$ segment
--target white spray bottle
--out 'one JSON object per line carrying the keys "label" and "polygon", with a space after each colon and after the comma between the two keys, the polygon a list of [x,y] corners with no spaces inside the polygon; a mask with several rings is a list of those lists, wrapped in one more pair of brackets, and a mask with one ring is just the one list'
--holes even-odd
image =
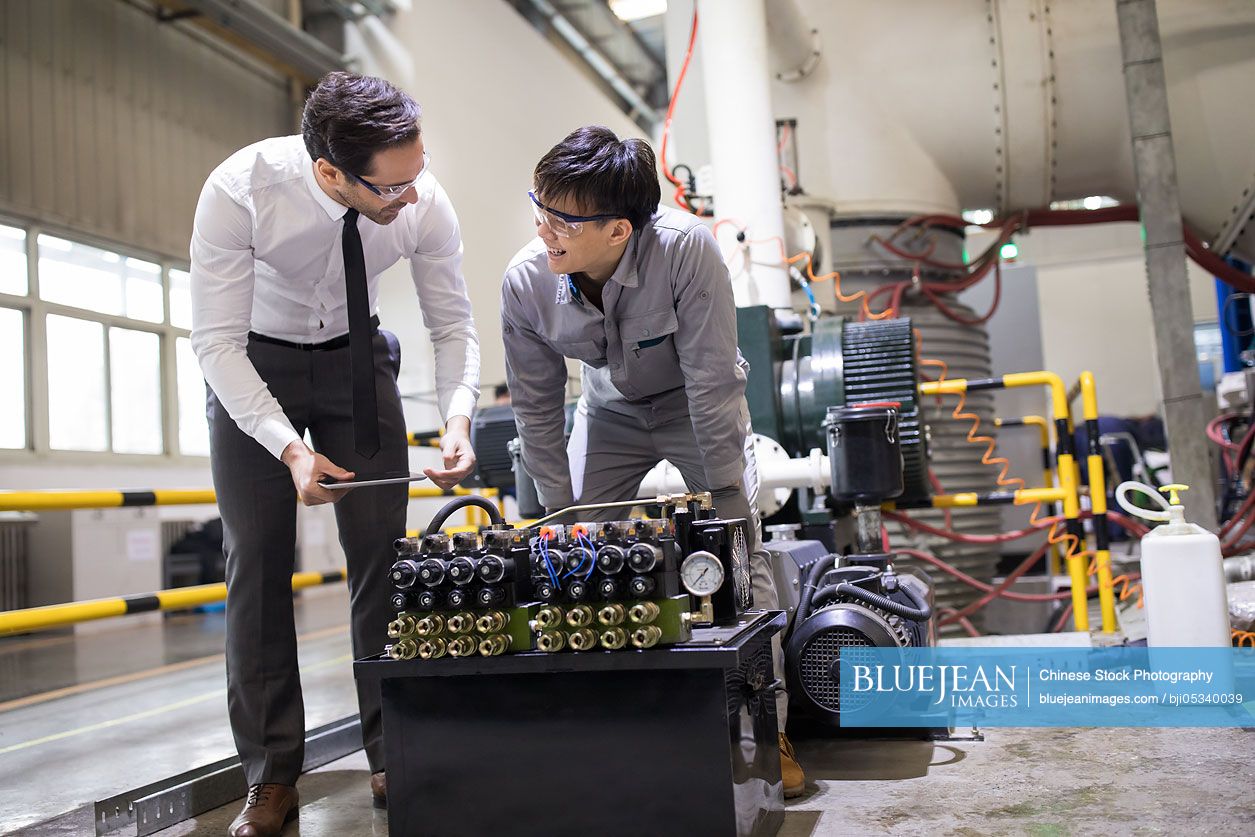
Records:
{"label": "white spray bottle", "polygon": [[[1177,484],[1167,485],[1161,490],[1171,492],[1168,501],[1154,488],[1135,481],[1125,481],[1116,490],[1116,501],[1131,515],[1165,524],[1153,529],[1141,539],[1141,572],[1148,628],[1148,647],[1232,647],[1226,586],[1219,540],[1215,534],[1186,520],[1177,494],[1189,486]],[[1140,491],[1159,505],[1162,510],[1149,510],[1134,505],[1125,495],[1132,490]]]}

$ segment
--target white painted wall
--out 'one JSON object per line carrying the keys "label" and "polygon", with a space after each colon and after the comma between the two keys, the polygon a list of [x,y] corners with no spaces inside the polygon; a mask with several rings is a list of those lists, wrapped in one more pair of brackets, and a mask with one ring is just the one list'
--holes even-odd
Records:
{"label": "white painted wall", "polygon": [[[1158,375],[1154,352],[1154,324],[1151,316],[1139,224],[1130,223],[1074,227],[1042,227],[1016,237],[1020,262],[1037,267],[1037,302],[1040,312],[1044,367],[1071,382],[1086,368],[1095,374],[1101,411],[1105,414],[1126,415],[1146,414],[1158,411]],[[1190,262],[1190,289],[1195,322],[1218,319],[1213,278]],[[977,254],[988,245],[989,236],[981,234],[968,241],[968,252]],[[1007,282],[1003,294],[1015,292]]]}

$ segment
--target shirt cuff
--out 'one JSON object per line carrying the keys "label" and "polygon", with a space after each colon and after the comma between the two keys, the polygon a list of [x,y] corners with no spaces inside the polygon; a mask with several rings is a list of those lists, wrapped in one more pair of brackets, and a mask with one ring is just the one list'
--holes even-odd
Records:
{"label": "shirt cuff", "polygon": [[285,416],[270,417],[262,421],[255,435],[255,439],[267,449],[276,459],[280,459],[283,452],[292,441],[300,441],[301,437],[295,430]]}
{"label": "shirt cuff", "polygon": [[736,484],[744,477],[744,465],[743,461],[728,463],[715,468],[706,465],[705,470],[708,484],[713,492]]}
{"label": "shirt cuff", "polygon": [[453,417],[460,415],[473,420],[476,406],[477,397],[466,388],[459,386],[452,395],[445,417],[445,424]]}

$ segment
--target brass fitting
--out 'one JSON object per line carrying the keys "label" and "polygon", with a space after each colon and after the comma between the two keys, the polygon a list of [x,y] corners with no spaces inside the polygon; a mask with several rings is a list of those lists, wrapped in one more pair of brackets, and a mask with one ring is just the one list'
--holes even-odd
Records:
{"label": "brass fitting", "polygon": [[598,611],[597,616],[598,620],[603,626],[612,627],[619,625],[623,622],[626,615],[626,611],[622,604],[613,603],[605,605]]}
{"label": "brass fitting", "polygon": [[389,638],[397,639],[414,633],[416,629],[416,624],[417,620],[412,616],[407,614],[403,614],[388,624],[388,634]]}
{"label": "brass fitting", "polygon": [[568,638],[568,642],[572,650],[579,651],[589,650],[597,646],[598,638],[596,632],[588,628],[582,628],[571,633]]}
{"label": "brass fitting", "polygon": [[448,631],[454,634],[462,634],[469,633],[474,629],[475,623],[475,615],[469,612],[458,612],[448,618],[446,624]]}
{"label": "brass fitting", "polygon": [[497,633],[503,630],[508,621],[508,616],[500,611],[491,611],[479,617],[475,625],[476,629],[482,633]]}
{"label": "brass fitting", "polygon": [[501,634],[493,634],[480,641],[479,646],[479,653],[483,656],[495,656],[503,654],[508,648],[510,643],[509,638]]}
{"label": "brass fitting", "polygon": [[628,617],[631,622],[639,624],[646,624],[654,621],[660,613],[660,608],[656,603],[648,601],[635,603],[628,611]]}
{"label": "brass fitting", "polygon": [[441,616],[434,614],[430,614],[417,621],[415,632],[421,637],[430,637],[443,631],[445,624],[444,620]]}
{"label": "brass fitting", "polygon": [[623,628],[613,627],[602,632],[600,639],[600,645],[608,650],[618,650],[624,647],[627,641],[627,636]]}
{"label": "brass fitting", "polygon": [[552,606],[547,606],[539,609],[535,616],[535,621],[538,626],[543,629],[553,628],[561,625],[563,621],[563,613],[560,607]]}
{"label": "brass fitting", "polygon": [[388,653],[391,658],[395,660],[407,660],[411,659],[417,655],[417,643],[412,639],[401,639],[400,641],[392,645],[388,649]]}
{"label": "brass fitting", "polygon": [[447,653],[447,646],[445,640],[438,638],[431,638],[424,641],[418,645],[418,656],[423,660],[436,659],[442,657]]}
{"label": "brass fitting", "polygon": [[578,605],[569,609],[566,615],[566,622],[573,628],[581,628],[593,623],[594,619],[593,609],[587,605]]}
{"label": "brass fitting", "polygon": [[473,655],[477,652],[478,648],[477,642],[473,636],[463,635],[449,641],[447,645],[447,649],[450,656],[455,657],[464,657]]}
{"label": "brass fitting", "polygon": [[556,652],[560,651],[565,647],[566,641],[565,635],[559,631],[544,631],[539,634],[536,643],[537,649],[543,652]]}
{"label": "brass fitting", "polygon": [[658,644],[662,637],[662,630],[658,627],[654,625],[648,625],[638,628],[632,632],[631,638],[631,642],[634,647],[642,649],[650,648]]}

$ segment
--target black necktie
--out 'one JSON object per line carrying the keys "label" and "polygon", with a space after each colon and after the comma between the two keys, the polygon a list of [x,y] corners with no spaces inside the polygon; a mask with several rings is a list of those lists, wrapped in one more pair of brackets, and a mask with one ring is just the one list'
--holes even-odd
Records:
{"label": "black necktie", "polygon": [[359,455],[372,459],[379,449],[378,415],[367,283],[362,244],[357,226],[358,210],[348,209],[345,215],[342,238],[349,330],[355,449]]}

